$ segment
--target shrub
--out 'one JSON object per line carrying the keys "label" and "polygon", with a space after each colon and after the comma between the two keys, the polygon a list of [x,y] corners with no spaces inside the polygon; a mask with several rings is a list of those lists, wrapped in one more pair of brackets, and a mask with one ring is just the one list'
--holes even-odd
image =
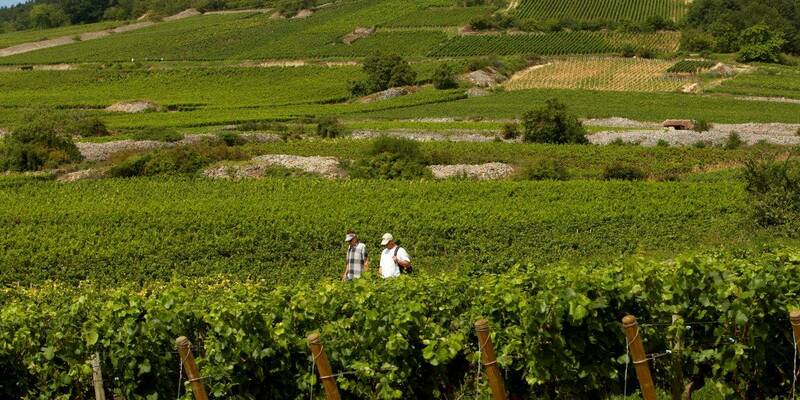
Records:
{"label": "shrub", "polygon": [[628,180],[626,181],[642,180],[646,178],[646,174],[639,168],[635,166],[626,164],[616,163],[604,168],[603,177],[604,180]]}
{"label": "shrub", "polygon": [[657,143],[656,142],[656,147],[670,147],[670,146],[669,142],[663,139],[659,139]]}
{"label": "shrub", "polygon": [[681,49],[690,52],[706,52],[714,50],[716,46],[715,38],[712,35],[700,30],[692,29],[690,30],[685,30],[682,32],[680,44]]}
{"label": "shrub", "polygon": [[148,140],[152,141],[171,142],[176,142],[183,139],[183,135],[178,133],[177,131],[171,128],[161,127],[150,127],[146,128],[143,128],[136,131],[132,134],[132,139],[140,141]]}
{"label": "shrub", "polygon": [[248,154],[239,149],[231,148],[227,146],[213,146],[205,144],[190,146],[181,146],[165,149],[161,149],[145,154],[134,154],[109,169],[109,175],[113,177],[129,177],[163,175],[184,175],[196,173],[213,162],[225,160],[240,160],[248,158]]}
{"label": "shrub", "polygon": [[410,85],[414,84],[416,80],[416,73],[411,67],[409,63],[401,57],[395,54],[376,53],[364,60],[363,69],[367,76],[366,80],[359,82],[350,82],[349,87],[352,96],[361,96],[365,94],[379,92],[394,87]]}
{"label": "shrub", "polygon": [[67,134],[71,135],[87,137],[92,137],[105,136],[109,135],[109,131],[103,122],[97,116],[91,116],[78,112],[71,112],[63,116],[64,128]]}
{"label": "shrub", "polygon": [[37,111],[27,114],[23,117],[24,123],[13,129],[11,133],[3,137],[0,143],[0,169],[18,171],[34,171],[53,168],[66,163],[76,162],[82,160],[81,155],[68,133],[61,114]]}
{"label": "shrub", "polygon": [[782,33],[774,30],[764,23],[760,23],[742,31],[739,37],[740,50],[737,59],[742,62],[750,62],[757,61],[777,63],[781,62],[781,50],[786,42],[783,37]]}
{"label": "shrub", "polygon": [[542,109],[527,112],[523,117],[522,122],[524,129],[524,140],[527,142],[562,144],[571,143],[584,144],[589,142],[586,136],[586,131],[581,122],[573,115],[568,113],[566,105],[555,99],[548,99]]}
{"label": "shrub", "polygon": [[739,134],[735,132],[729,133],[729,135],[723,147],[728,150],[734,150],[740,148],[744,143]]}
{"label": "shrub", "polygon": [[450,64],[444,63],[438,66],[434,72],[432,80],[435,88],[441,90],[446,89],[450,89],[458,87],[458,83],[455,76],[455,72],[453,67]]}
{"label": "shrub", "polygon": [[331,117],[318,118],[317,123],[316,134],[323,138],[334,138],[342,136],[346,133],[346,129],[342,126],[338,119]]}
{"label": "shrub", "polygon": [[700,140],[692,144],[692,147],[700,149],[708,147],[708,143],[706,141]]}
{"label": "shrub", "polygon": [[561,162],[554,160],[543,160],[536,164],[527,166],[523,169],[520,175],[521,179],[538,181],[545,180],[554,180],[561,181],[568,180],[570,176],[564,164]]}
{"label": "shrub", "polygon": [[395,179],[413,179],[430,177],[431,173],[425,166],[424,157],[417,142],[409,139],[389,137],[384,136],[375,140],[371,146],[366,157],[357,160],[353,163],[345,166],[352,178]]}
{"label": "shrub", "polygon": [[764,227],[779,226],[789,226],[788,230],[793,236],[797,236],[797,228],[800,221],[800,161],[791,158],[783,162],[771,161],[760,161],[751,160],[746,162],[743,176],[746,186],[753,215],[757,224]]}
{"label": "shrub", "polygon": [[513,140],[518,138],[520,134],[520,126],[516,123],[507,123],[503,125],[502,134],[502,138],[506,140]]}
{"label": "shrub", "polygon": [[293,16],[297,14],[300,10],[307,9],[313,7],[315,4],[314,0],[281,0],[275,3],[277,9],[282,15],[287,16]]}
{"label": "shrub", "polygon": [[656,58],[657,55],[655,51],[649,48],[644,47],[640,47],[636,52],[636,56],[643,59],[651,59]]}
{"label": "shrub", "polygon": [[637,47],[634,45],[629,43],[625,43],[621,48],[621,53],[623,57],[630,58],[634,57],[636,55]]}
{"label": "shrub", "polygon": [[692,130],[696,132],[706,132],[712,129],[713,128],[713,124],[705,120],[700,119],[702,120],[694,120],[693,122],[693,126]]}
{"label": "shrub", "polygon": [[228,146],[237,146],[245,144],[247,140],[239,134],[234,132],[222,132],[219,136],[222,141]]}

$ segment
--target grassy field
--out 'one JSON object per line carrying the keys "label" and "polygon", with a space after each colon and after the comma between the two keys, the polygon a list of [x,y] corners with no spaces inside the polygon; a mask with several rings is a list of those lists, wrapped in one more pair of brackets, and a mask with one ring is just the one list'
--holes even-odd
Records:
{"label": "grassy field", "polygon": [[679,33],[661,33],[641,34],[576,31],[572,32],[541,33],[533,34],[469,35],[454,37],[430,53],[434,57],[458,57],[488,55],[503,55],[526,54],[551,55],[592,54],[619,53],[625,46],[643,47],[661,52],[676,51],[679,37]]}
{"label": "grassy field", "polygon": [[119,21],[105,21],[99,23],[79,25],[74,25],[56,28],[36,30],[27,30],[0,34],[0,49],[20,44],[68,36],[78,35],[82,33],[99,31],[117,27],[126,23]]}
{"label": "grassy field", "polygon": [[374,251],[378,237],[387,230],[397,235],[414,257],[421,274],[504,265],[512,260],[541,264],[569,259],[603,259],[643,253],[667,254],[682,250],[752,244],[758,235],[748,226],[742,186],[728,182],[714,184],[586,182],[400,182],[394,183],[363,181],[335,182],[300,179],[230,182],[195,180],[134,179],[64,184],[51,182],[1,184],[0,201],[7,206],[0,210],[0,246],[6,250],[0,256],[2,284],[40,282],[47,279],[75,281],[87,278],[105,282],[139,282],[170,278],[173,274],[197,276],[219,273],[270,279],[282,282],[337,277],[342,267],[341,234],[349,228],[357,228]]}
{"label": "grassy field", "polygon": [[602,19],[615,21],[628,20],[641,22],[652,16],[657,16],[678,21],[688,10],[687,4],[682,0],[544,0],[521,0],[516,12],[519,16],[543,19],[551,18]]}
{"label": "grassy field", "polygon": [[542,66],[537,66],[521,73],[516,74],[512,79],[504,84],[507,89],[514,90],[543,88],[552,89],[556,88],[610,91],[676,91],[682,87],[695,81],[691,76],[669,76],[666,71],[674,64],[670,61],[622,58],[574,57],[554,60]]}
{"label": "grassy field", "polygon": [[709,92],[748,96],[784,97],[794,99],[800,99],[800,70],[792,67],[768,66],[760,66],[751,71],[739,74],[735,77],[724,81],[721,85],[708,89]]}

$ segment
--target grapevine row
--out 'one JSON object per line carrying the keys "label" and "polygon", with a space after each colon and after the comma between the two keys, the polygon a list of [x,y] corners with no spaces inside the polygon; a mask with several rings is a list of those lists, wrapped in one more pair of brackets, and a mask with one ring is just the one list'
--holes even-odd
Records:
{"label": "grapevine row", "polygon": [[579,19],[597,19],[642,21],[652,16],[659,16],[669,19],[677,20],[685,14],[687,5],[681,0],[538,0],[523,0],[517,10],[518,15],[528,18],[541,18],[539,19],[569,17]]}

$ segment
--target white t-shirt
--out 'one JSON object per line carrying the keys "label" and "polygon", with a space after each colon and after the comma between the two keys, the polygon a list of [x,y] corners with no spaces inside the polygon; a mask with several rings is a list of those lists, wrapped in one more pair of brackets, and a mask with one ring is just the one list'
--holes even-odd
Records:
{"label": "white t-shirt", "polygon": [[383,249],[380,262],[380,272],[382,277],[386,278],[395,277],[400,275],[400,269],[393,259],[396,249],[398,259],[409,262],[410,258],[406,250],[401,247],[400,246],[399,251],[396,247],[391,249]]}

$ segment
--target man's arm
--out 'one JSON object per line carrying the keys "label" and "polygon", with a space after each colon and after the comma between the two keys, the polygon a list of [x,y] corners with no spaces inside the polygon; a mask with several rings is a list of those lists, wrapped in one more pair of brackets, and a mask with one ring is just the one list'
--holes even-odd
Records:
{"label": "man's arm", "polygon": [[346,276],[349,266],[346,261],[344,270],[342,274],[341,279],[344,281],[346,278]]}
{"label": "man's arm", "polygon": [[411,262],[410,258],[405,250],[401,248],[398,252],[398,255],[393,257],[393,259],[400,267],[405,268],[406,268],[411,265]]}
{"label": "man's arm", "polygon": [[370,261],[368,257],[365,260],[364,267],[364,271],[365,273],[369,271],[369,269]]}

